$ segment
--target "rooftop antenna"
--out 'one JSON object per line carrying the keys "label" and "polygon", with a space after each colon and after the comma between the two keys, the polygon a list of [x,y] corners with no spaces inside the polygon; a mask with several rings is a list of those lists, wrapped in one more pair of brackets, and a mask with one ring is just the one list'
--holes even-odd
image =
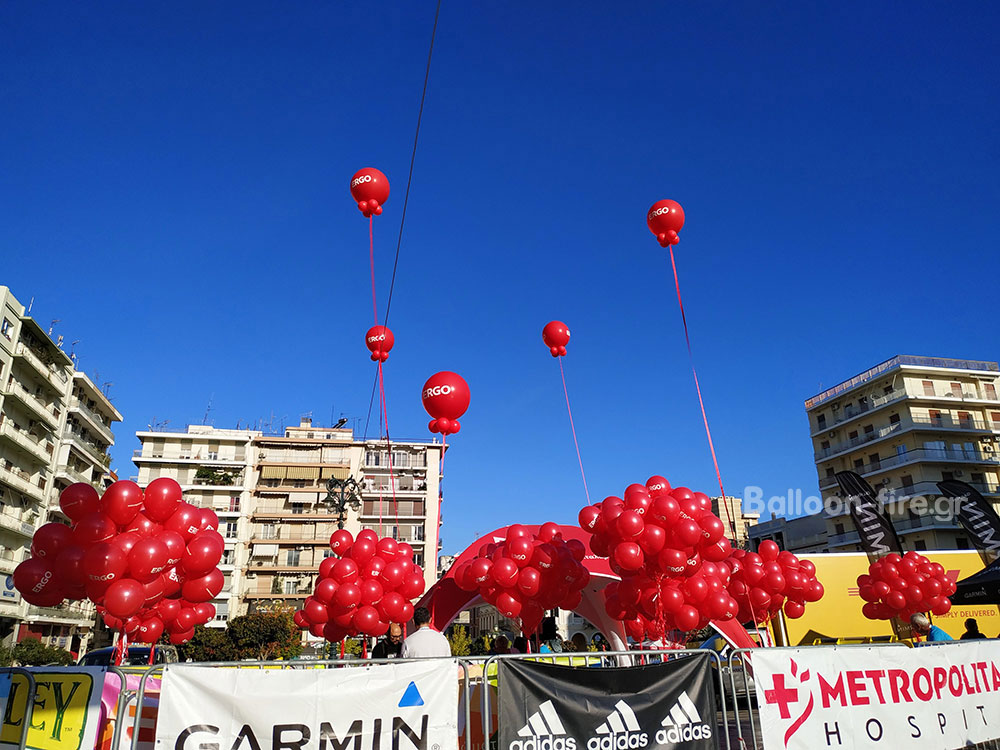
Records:
{"label": "rooftop antenna", "polygon": [[76,364],[77,360],[77,355],[75,355],[75,346],[80,343],[81,340],[76,340],[71,343],[71,350],[70,357],[72,361]]}
{"label": "rooftop antenna", "polygon": [[210,396],[205,413],[203,419],[202,423],[206,425],[210,425],[209,421],[208,421],[212,406],[212,401],[214,397],[214,391]]}
{"label": "rooftop antenna", "polygon": [[50,326],[47,333],[50,338],[51,338],[53,331],[54,327],[57,323],[61,322],[61,319],[54,319],[50,321]]}
{"label": "rooftop antenna", "polygon": [[110,396],[109,394],[110,388],[115,384],[112,382],[107,382],[103,384],[102,389],[104,396],[110,400]]}
{"label": "rooftop antenna", "polygon": [[26,315],[30,316],[33,305],[34,299],[33,295],[29,302],[28,309],[27,307]]}

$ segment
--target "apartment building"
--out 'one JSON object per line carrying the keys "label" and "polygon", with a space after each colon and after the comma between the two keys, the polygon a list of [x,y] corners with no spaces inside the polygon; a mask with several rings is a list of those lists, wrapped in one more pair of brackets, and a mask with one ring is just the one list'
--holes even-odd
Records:
{"label": "apartment building", "polygon": [[240,595],[243,585],[243,571],[247,563],[251,530],[249,513],[255,479],[253,469],[253,441],[261,435],[260,431],[216,428],[202,425],[190,425],[182,430],[152,429],[135,433],[142,446],[132,454],[139,473],[131,478],[143,488],[156,478],[167,477],[175,479],[182,487],[186,501],[198,507],[212,508],[220,519],[219,531],[225,542],[223,557],[219,566],[224,576],[224,587],[213,601],[216,611],[215,619],[209,623],[210,627],[225,627],[230,617],[240,614]]}
{"label": "apartment building", "polygon": [[439,466],[442,444],[416,441],[392,443],[392,477],[385,442],[355,440],[351,429],[312,426],[311,420],[303,419],[298,426],[287,428],[279,435],[192,425],[180,432],[150,430],[136,433],[142,445],[132,458],[140,470],[136,480],[142,487],[158,476],[172,476],[183,486],[188,501],[217,511],[227,546],[222,568],[227,582],[216,602],[216,625],[222,627],[230,617],[249,612],[298,607],[314,589],[316,573],[322,560],[332,554],[328,543],[340,517],[327,503],[327,481],[354,479],[357,485],[356,506],[348,506],[343,527],[356,534],[364,527],[409,543],[414,548],[416,562],[424,567],[427,586],[434,584],[439,543]]}
{"label": "apartment building", "polygon": [[390,456],[384,440],[357,441],[350,428],[326,428],[313,426],[311,419],[302,419],[298,427],[287,427],[281,436],[260,436],[254,441],[255,477],[249,561],[245,573],[247,582],[244,595],[248,611],[281,607],[298,607],[314,588],[317,569],[324,558],[330,556],[329,537],[338,527],[339,514],[326,503],[328,480],[354,478],[359,488],[356,509],[348,506],[343,528],[356,535],[361,529],[372,529],[381,536],[390,536],[413,546],[415,562],[423,567],[427,587],[435,583],[440,523],[439,491],[442,444],[434,441],[394,441]]}
{"label": "apartment building", "polygon": [[726,524],[726,535],[735,546],[741,548],[747,548],[749,541],[751,529],[758,523],[761,514],[743,509],[742,497],[726,496],[723,503],[722,496],[711,497],[712,503],[712,512]]}
{"label": "apartment building", "polygon": [[750,548],[754,550],[759,549],[760,543],[765,540],[772,540],[782,549],[796,554],[821,552],[827,549],[827,530],[826,519],[822,513],[789,519],[782,517],[773,518],[755,525],[749,530]]}
{"label": "apartment building", "polygon": [[[905,549],[968,549],[969,541],[950,516],[941,514],[936,482],[954,478],[970,483],[995,505],[1000,501],[1000,367],[996,362],[898,355],[805,401],[821,494],[825,497],[839,495],[835,473],[851,469],[865,478],[885,498]],[[843,514],[827,518],[828,544],[832,551],[853,551],[860,548],[849,517]]]}
{"label": "apartment building", "polygon": [[85,374],[75,371],[74,362],[25,310],[7,287],[0,287],[0,581],[0,641],[13,642],[30,635],[75,652],[85,650],[94,619],[93,606],[79,602],[51,608],[35,607],[24,602],[13,587],[11,575],[15,567],[30,554],[30,540],[36,528],[47,521],[67,522],[58,507],[59,492],[71,483],[84,481],[101,488],[110,466],[109,448],[115,442],[111,426],[123,418],[107,397]]}

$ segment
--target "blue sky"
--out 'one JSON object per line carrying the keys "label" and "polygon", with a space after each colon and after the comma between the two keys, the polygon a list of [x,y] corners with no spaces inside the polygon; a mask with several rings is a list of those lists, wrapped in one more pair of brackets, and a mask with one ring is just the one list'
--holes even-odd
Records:
{"label": "blue sky", "polygon": [[[473,401],[445,467],[444,550],[460,551],[476,534],[510,522],[573,521],[584,500],[556,365],[540,341],[543,324],[561,318],[574,333],[565,366],[591,494],[596,501],[654,473],[708,492],[716,485],[689,369],[668,260],[645,226],[645,211],[658,198],[676,198],[687,211],[678,260],[695,353],[727,491],[759,484],[767,495],[818,490],[802,400],[899,352],[997,360],[995,297],[1000,103],[996,5],[971,3],[683,4],[466,4],[445,1],[442,9],[390,319],[397,343],[386,368],[390,426],[397,437],[428,437],[418,390],[430,373],[453,368],[469,381]],[[362,338],[371,323],[367,226],[347,192],[350,176],[363,165],[386,172],[393,192],[374,228],[380,309],[385,302],[434,8],[433,3],[31,3],[0,5],[0,221],[1,281],[77,348],[84,371],[99,373],[125,417],[113,455],[120,474],[130,475],[134,433],[156,418],[176,427],[208,418],[220,428],[274,416],[294,424],[307,411],[324,424],[341,415],[366,421],[373,371]]]}

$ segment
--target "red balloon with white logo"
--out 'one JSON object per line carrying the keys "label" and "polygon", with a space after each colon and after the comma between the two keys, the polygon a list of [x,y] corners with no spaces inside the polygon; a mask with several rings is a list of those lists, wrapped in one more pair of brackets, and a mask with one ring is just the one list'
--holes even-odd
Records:
{"label": "red balloon with white logo", "polygon": [[387,327],[381,325],[377,325],[370,328],[366,333],[365,337],[366,345],[371,353],[371,360],[376,361],[385,362],[394,344],[394,337],[392,331]]}
{"label": "red balloon with white logo", "polygon": [[930,612],[938,617],[950,612],[951,603],[948,597],[955,593],[956,583],[947,576],[943,566],[914,551],[910,551],[902,555],[891,553],[870,564],[868,573],[858,577],[859,595],[865,603],[861,610],[868,619],[886,620],[896,618],[906,621],[916,612]]}
{"label": "red balloon with white logo", "polygon": [[567,326],[560,321],[550,321],[543,329],[542,335],[544,344],[549,348],[550,352],[553,357],[565,356],[567,352],[566,347],[570,339],[570,332]]}
{"label": "red balloon with white logo", "polygon": [[457,433],[461,427],[458,419],[464,415],[470,403],[471,396],[468,384],[460,375],[449,371],[441,371],[430,377],[425,383],[422,390],[422,400],[424,408],[432,418],[428,426],[431,432],[445,435]]}
{"label": "red balloon with white logo", "polygon": [[679,233],[683,226],[685,217],[683,209],[680,204],[672,200],[666,199],[654,203],[647,213],[647,224],[650,230],[656,237],[662,247],[679,244]]}
{"label": "red balloon with white logo", "polygon": [[381,538],[371,529],[362,530],[355,539],[348,531],[341,529],[331,535],[330,546],[336,557],[326,558],[321,565],[313,594],[305,600],[303,608],[295,613],[293,618],[297,626],[331,642],[338,642],[347,637],[362,635],[377,637],[386,633],[391,623],[405,624],[414,617],[412,601],[423,594],[425,586],[423,570],[414,562],[412,546],[389,537]]}
{"label": "red balloon with white logo", "polygon": [[[218,568],[224,549],[224,540],[215,530],[183,527],[186,536],[165,528],[152,519],[195,518],[211,525],[211,519],[183,501],[180,485],[171,478],[158,478],[148,486],[148,495],[134,482],[123,480],[114,483],[100,496],[92,486],[82,483],[71,485],[61,492],[60,507],[70,520],[68,527],[53,522],[38,528],[32,542],[32,555],[15,569],[14,584],[26,601],[37,606],[57,606],[65,600],[92,600],[108,626],[135,639],[157,640],[166,627],[173,643],[185,643],[193,634],[193,626],[206,623],[215,617],[214,607],[207,603],[219,593],[224,578]],[[175,611],[188,613],[180,619],[183,629],[173,629]],[[186,586],[190,596],[183,598],[182,585]],[[199,580],[209,585],[198,587]]]}
{"label": "red balloon with white logo", "polygon": [[382,214],[382,208],[389,196],[390,189],[387,177],[378,169],[367,167],[356,172],[352,178],[350,185],[351,196],[357,201],[359,210],[367,217]]}
{"label": "red balloon with white logo", "polygon": [[824,594],[824,588],[817,579],[815,567],[809,560],[801,560],[791,552],[781,550],[773,540],[763,540],[756,553],[739,549],[733,550],[729,563],[733,571],[728,588],[729,593],[739,604],[738,618],[743,622],[767,623],[782,610],[789,619],[796,619],[802,616],[808,603],[818,601]]}
{"label": "red balloon with white logo", "polygon": [[520,621],[523,633],[529,634],[537,630],[545,610],[557,607],[572,610],[580,604],[583,589],[589,581],[590,574],[582,563],[586,550],[578,540],[564,540],[556,523],[545,523],[534,534],[519,524],[509,526],[504,541],[484,544],[474,559],[465,561],[456,571],[455,582],[462,590],[479,592],[483,599],[497,608],[504,617]]}

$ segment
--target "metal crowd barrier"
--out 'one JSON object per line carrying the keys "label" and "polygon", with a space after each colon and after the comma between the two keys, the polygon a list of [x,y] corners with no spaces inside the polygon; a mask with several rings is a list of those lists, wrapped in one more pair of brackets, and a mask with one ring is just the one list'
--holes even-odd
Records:
{"label": "metal crowd barrier", "polygon": [[[28,688],[26,695],[25,710],[18,745],[18,750],[26,750],[29,730],[33,718],[37,688],[34,672],[45,672],[47,667],[6,667],[0,669],[0,673],[6,673],[23,676],[27,682]],[[107,672],[116,674],[119,678],[120,684],[116,704],[116,722],[112,737],[112,750],[117,750],[117,743],[120,737],[121,719],[127,699],[126,681],[124,673],[116,667],[108,667]],[[100,728],[98,728],[98,743],[100,739]],[[4,717],[0,716],[0,728]],[[103,690],[103,683],[98,689]]]}
{"label": "metal crowd barrier", "polygon": [[[490,666],[502,660],[526,660],[557,664],[570,660],[569,666],[580,668],[602,668],[657,663],[649,661],[650,657],[658,657],[660,662],[681,656],[699,656],[707,658],[714,663],[718,680],[713,683],[722,717],[726,750],[730,750],[729,729],[721,659],[717,651],[706,649],[670,649],[654,650],[638,651],[580,652],[534,654],[516,654],[494,655],[486,659],[483,675],[484,685],[482,693],[482,710],[483,732],[486,750],[490,747],[490,718],[488,677]],[[499,691],[499,669],[497,675],[497,686]],[[583,660],[584,664],[576,664],[575,660]],[[471,734],[467,729],[467,741]],[[467,742],[466,750],[471,750]]]}

